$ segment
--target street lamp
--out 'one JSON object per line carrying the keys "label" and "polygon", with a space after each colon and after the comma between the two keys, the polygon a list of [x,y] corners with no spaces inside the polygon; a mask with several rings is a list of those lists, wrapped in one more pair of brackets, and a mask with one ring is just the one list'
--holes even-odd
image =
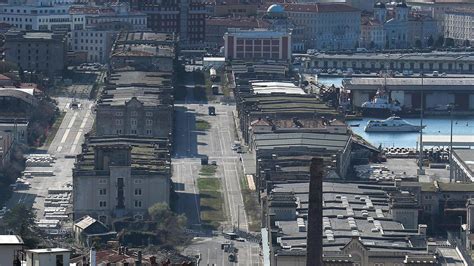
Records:
{"label": "street lamp", "polygon": [[455,104],[451,103],[452,104],[448,104],[448,108],[450,116],[450,145],[449,156],[450,172],[449,174],[450,182],[451,184],[453,177],[453,170],[452,168],[453,164],[452,160],[453,146],[453,113],[455,106]]}

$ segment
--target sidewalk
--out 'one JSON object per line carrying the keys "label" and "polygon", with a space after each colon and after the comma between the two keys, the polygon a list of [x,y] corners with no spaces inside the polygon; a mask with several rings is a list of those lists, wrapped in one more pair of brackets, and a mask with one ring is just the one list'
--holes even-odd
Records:
{"label": "sidewalk", "polygon": [[[242,163],[243,169],[245,175],[250,174],[255,175],[256,173],[256,161],[254,152],[248,150],[248,147],[246,147],[247,153],[242,153],[240,154],[240,158]],[[241,131],[238,129],[240,128],[239,121],[237,117],[237,112],[235,109],[233,112],[233,117],[236,131],[238,136],[238,140],[243,144],[243,137]]]}

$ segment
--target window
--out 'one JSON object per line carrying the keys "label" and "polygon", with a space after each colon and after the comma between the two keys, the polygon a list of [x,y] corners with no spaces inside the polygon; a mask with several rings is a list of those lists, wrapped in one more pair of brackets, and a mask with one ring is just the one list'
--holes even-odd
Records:
{"label": "window", "polygon": [[134,207],[137,208],[141,208],[142,206],[142,202],[138,200],[134,201]]}
{"label": "window", "polygon": [[131,134],[137,134],[137,130],[136,129],[132,129],[131,132]]}
{"label": "window", "polygon": [[56,264],[54,265],[59,266],[64,266],[64,255],[60,254],[61,255],[56,255]]}
{"label": "window", "polygon": [[131,114],[131,116],[137,116],[137,111],[132,111]]}
{"label": "window", "polygon": [[99,179],[99,184],[107,184],[107,179]]}
{"label": "window", "polygon": [[122,130],[121,129],[117,129],[116,132],[116,134],[122,134]]}
{"label": "window", "polygon": [[122,119],[116,119],[116,124],[117,126],[121,126],[123,123]]}
{"label": "window", "polygon": [[147,135],[152,135],[152,130],[151,129],[147,129],[146,132]]}
{"label": "window", "polygon": [[123,116],[123,112],[119,111],[115,113],[115,116]]}
{"label": "window", "polygon": [[134,179],[134,184],[142,184],[142,179]]}
{"label": "window", "polygon": [[137,119],[133,118],[132,117],[131,121],[130,121],[132,126],[136,126],[137,124]]}
{"label": "window", "polygon": [[148,126],[152,126],[153,122],[151,119],[146,119],[146,125]]}
{"label": "window", "polygon": [[99,207],[103,208],[106,207],[107,203],[106,205],[106,201],[99,201]]}
{"label": "window", "polygon": [[149,117],[153,116],[153,112],[146,112],[146,116]]}
{"label": "window", "polygon": [[105,188],[101,188],[100,190],[99,188],[99,195],[106,195],[106,189]]}
{"label": "window", "polygon": [[138,196],[142,195],[142,191],[141,188],[135,188],[134,193],[137,197]]}

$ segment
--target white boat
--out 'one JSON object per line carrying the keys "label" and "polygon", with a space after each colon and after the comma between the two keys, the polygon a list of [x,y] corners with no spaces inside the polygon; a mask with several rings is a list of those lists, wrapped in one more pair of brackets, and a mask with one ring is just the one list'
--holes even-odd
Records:
{"label": "white boat", "polygon": [[370,120],[367,124],[364,130],[367,132],[419,132],[423,127],[411,124],[397,116],[392,116],[384,120]]}
{"label": "white boat", "polygon": [[388,93],[384,88],[379,88],[374,98],[370,101],[365,102],[361,105],[361,109],[364,116],[373,116],[378,117],[385,116],[385,117],[392,114],[401,112],[402,110],[401,106],[396,102],[390,102],[389,99]]}

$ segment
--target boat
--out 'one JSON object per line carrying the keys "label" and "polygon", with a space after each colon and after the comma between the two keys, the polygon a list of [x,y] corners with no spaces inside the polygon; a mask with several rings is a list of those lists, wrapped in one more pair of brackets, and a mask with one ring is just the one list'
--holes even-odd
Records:
{"label": "boat", "polygon": [[364,130],[367,132],[418,132],[426,126],[419,126],[411,124],[397,116],[392,116],[384,120],[369,120]]}
{"label": "boat", "polygon": [[361,106],[361,111],[364,116],[375,117],[386,117],[391,115],[401,113],[402,109],[400,105],[397,101],[390,102],[388,92],[383,88],[378,89],[374,98],[370,101],[364,102]]}

